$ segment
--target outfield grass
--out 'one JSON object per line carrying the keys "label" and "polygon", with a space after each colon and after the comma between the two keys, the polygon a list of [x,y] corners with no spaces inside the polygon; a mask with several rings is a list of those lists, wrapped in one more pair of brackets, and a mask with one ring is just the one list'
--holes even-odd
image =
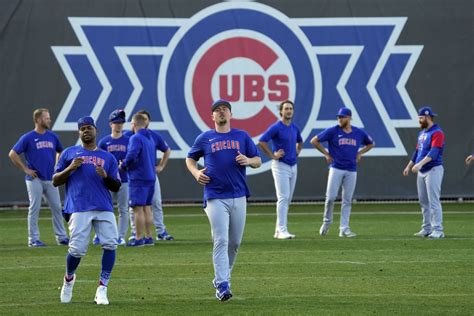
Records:
{"label": "outfield grass", "polygon": [[100,269],[101,249],[93,245],[79,266],[72,304],[60,304],[59,296],[65,262],[66,248],[54,244],[49,211],[42,211],[40,226],[42,239],[50,247],[33,249],[27,247],[26,211],[0,211],[0,315],[22,314],[107,315],[153,314],[160,315],[256,314],[277,315],[289,314],[336,315],[396,314],[401,315],[474,315],[474,204],[444,204],[444,217],[446,238],[442,240],[431,240],[412,237],[419,228],[421,217],[417,204],[356,204],[351,219],[351,228],[360,235],[352,239],[337,238],[337,225],[332,226],[327,237],[318,236],[323,205],[305,205],[292,207],[289,220],[289,230],[297,235],[297,239],[280,241],[272,239],[275,219],[273,206],[250,206],[244,238],[233,274],[232,285],[235,298],[222,304],[215,299],[211,282],[213,275],[209,224],[201,209],[194,207],[165,208],[166,222],[169,230],[177,240],[173,242],[162,242],[153,247],[137,248],[120,248],[109,288],[110,306],[96,306],[93,301]]}

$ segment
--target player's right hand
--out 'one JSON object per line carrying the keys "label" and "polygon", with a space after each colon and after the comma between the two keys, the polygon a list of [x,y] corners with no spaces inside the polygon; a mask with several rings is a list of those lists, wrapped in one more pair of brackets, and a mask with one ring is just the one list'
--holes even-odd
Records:
{"label": "player's right hand", "polygon": [[71,163],[69,167],[73,170],[75,170],[79,168],[82,164],[84,160],[83,158],[79,157],[78,157],[74,159],[73,160]]}
{"label": "player's right hand", "polygon": [[25,171],[26,174],[33,178],[37,178],[38,177],[36,171],[37,170],[34,170],[27,168]]}
{"label": "player's right hand", "polygon": [[282,149],[277,150],[279,151],[274,152],[274,158],[275,160],[279,160],[281,158],[285,155],[285,151]]}
{"label": "player's right hand", "polygon": [[207,167],[206,167],[202,169],[197,171],[194,176],[195,176],[196,180],[199,184],[204,185],[208,184],[210,181],[210,177],[209,177],[204,173],[207,171]]}
{"label": "player's right hand", "polygon": [[407,166],[403,171],[403,176],[408,176],[410,172],[410,168]]}
{"label": "player's right hand", "polygon": [[325,157],[328,164],[329,162],[329,164],[333,162],[333,159],[331,155],[329,154],[325,155]]}

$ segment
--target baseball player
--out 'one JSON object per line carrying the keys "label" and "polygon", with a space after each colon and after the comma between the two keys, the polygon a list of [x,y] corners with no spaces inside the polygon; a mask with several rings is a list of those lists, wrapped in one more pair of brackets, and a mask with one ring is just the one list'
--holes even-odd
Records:
{"label": "baseball player", "polygon": [[[204,185],[204,208],[210,222],[213,241],[213,260],[215,275],[213,282],[216,292],[216,298],[221,301],[229,300],[232,296],[230,285],[231,273],[242,238],[245,224],[247,198],[250,194],[246,182],[246,165],[255,168],[261,167],[261,160],[256,147],[249,135],[243,130],[231,129],[230,122],[232,116],[230,102],[223,100],[218,100],[213,103],[211,108],[215,129],[204,132],[197,137],[186,159],[186,166],[199,184]],[[199,170],[197,166],[197,161],[204,156],[204,168]]]}
{"label": "baseball player", "polygon": [[96,128],[94,120],[90,117],[83,117],[78,120],[79,134],[82,144],[67,148],[60,156],[53,179],[53,184],[57,186],[65,184],[66,196],[64,210],[65,217],[68,222],[71,235],[66,263],[66,272],[60,296],[61,303],[67,303],[71,301],[74,284],[76,280],[76,270],[82,257],[86,254],[92,227],[99,238],[103,249],[102,262],[102,268],[95,297],[95,303],[105,305],[109,304],[107,296],[107,287],[115,261],[118,234],[116,220],[114,213],[112,197],[109,191],[118,192],[121,186],[117,161],[113,155],[101,149],[96,146]]}
{"label": "baseball player", "polygon": [[[281,120],[271,125],[261,137],[258,144],[260,148],[266,155],[272,159],[272,163],[271,167],[278,201],[276,210],[277,214],[275,233],[273,238],[282,239],[288,239],[295,238],[294,234],[289,233],[287,221],[289,206],[291,202],[296,183],[297,175],[297,157],[302,149],[303,141],[299,129],[292,122],[294,111],[294,105],[292,101],[287,100],[280,103],[279,110]],[[273,144],[273,151],[267,146],[270,140]]]}
{"label": "baseball player", "polygon": [[[341,214],[339,230],[339,237],[355,237],[356,233],[352,232],[349,226],[352,198],[356,186],[357,172],[357,164],[363,155],[375,146],[371,137],[363,130],[351,125],[351,121],[352,113],[350,109],[343,107],[337,112],[338,125],[329,128],[323,131],[311,139],[311,144],[326,157],[326,161],[330,164],[328,178],[324,212],[322,225],[319,232],[321,236],[326,235],[333,220],[333,214],[334,204],[340,188],[342,185],[342,197]],[[320,144],[327,141],[329,152]]]}
{"label": "baseball player", "polygon": [[[35,125],[35,129],[23,135],[9,152],[9,156],[14,165],[16,166],[26,174],[25,179],[29,200],[28,225],[28,247],[41,247],[46,246],[40,239],[40,234],[38,223],[42,197],[44,195],[51,209],[53,227],[58,245],[68,245],[69,241],[64,225],[61,213],[61,203],[59,191],[55,188],[51,182],[55,164],[57,157],[63,148],[56,134],[50,131],[51,122],[49,110],[44,108],[40,108],[33,111],[33,120]],[[20,156],[23,152],[27,165],[24,164]]]}
{"label": "baseball player", "polygon": [[[157,237],[157,241],[163,240],[168,241],[174,240],[174,237],[167,232],[165,223],[164,222],[162,204],[160,181],[159,182],[158,174],[162,172],[166,166],[170,156],[171,150],[168,145],[160,135],[156,131],[149,130],[156,144],[156,150],[162,151],[163,155],[155,169],[156,173],[155,188],[152,204],[152,209]],[[132,229],[130,240],[135,239],[135,229],[134,225],[133,212],[130,212],[130,218]],[[145,110],[141,110],[136,113],[145,115],[147,122],[147,129],[149,125],[151,117],[149,113]],[[134,131],[129,131],[126,135],[132,136]]]}
{"label": "baseball player", "polygon": [[[119,168],[127,171],[129,179],[129,204],[133,209],[136,233],[136,237],[127,243],[128,246],[133,246],[154,245],[154,241],[152,236],[153,226],[153,216],[151,208],[155,185],[155,166],[156,160],[155,143],[150,132],[146,127],[146,117],[141,114],[135,114],[132,119],[132,127],[134,134],[129,141],[128,151],[125,158]],[[145,236],[142,234],[145,229]]]}
{"label": "baseball player", "polygon": [[[126,115],[122,109],[116,109],[109,116],[109,124],[111,128],[111,135],[106,136],[99,141],[98,147],[110,153],[120,162],[125,158],[129,141],[129,138],[122,133]],[[118,245],[125,245],[125,238],[128,231],[129,224],[128,203],[129,194],[128,191],[128,180],[127,173],[121,170],[120,171],[121,187],[117,193],[111,193],[117,197],[119,215],[118,224],[118,232],[119,234]],[[101,243],[96,234],[92,242],[97,245]]]}
{"label": "baseball player", "polygon": [[419,123],[422,130],[419,134],[415,151],[411,159],[403,171],[403,176],[408,176],[411,171],[417,175],[417,188],[419,200],[421,207],[423,219],[421,230],[413,235],[419,237],[427,237],[436,239],[445,237],[442,220],[442,208],[440,200],[441,187],[444,171],[442,156],[444,151],[445,143],[445,137],[443,132],[437,124],[434,124],[434,118],[436,115],[429,106],[424,106],[418,110],[419,119]]}

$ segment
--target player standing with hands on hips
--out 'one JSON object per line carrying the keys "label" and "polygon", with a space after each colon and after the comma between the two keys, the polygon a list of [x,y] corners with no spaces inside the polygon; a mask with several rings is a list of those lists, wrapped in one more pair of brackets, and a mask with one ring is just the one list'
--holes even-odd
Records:
{"label": "player standing with hands on hips", "polygon": [[[266,155],[272,159],[272,163],[271,167],[274,180],[277,198],[277,217],[274,238],[281,239],[288,239],[295,238],[294,234],[289,233],[288,228],[288,214],[289,208],[293,195],[297,178],[297,158],[303,146],[303,141],[299,129],[291,122],[294,114],[294,105],[292,101],[287,100],[280,103],[279,110],[281,120],[271,125],[261,137],[258,144],[261,149]],[[269,149],[268,142],[271,140],[273,144],[273,151]]]}
{"label": "player standing with hands on hips", "polygon": [[403,171],[403,176],[408,176],[410,171],[417,174],[417,186],[419,201],[422,211],[423,220],[421,230],[413,235],[419,237],[427,237],[436,239],[445,237],[442,221],[442,208],[440,200],[441,187],[444,171],[442,156],[444,151],[445,143],[445,137],[443,132],[439,126],[435,124],[433,119],[436,115],[428,105],[419,109],[419,123],[422,130],[419,134],[415,151],[411,159]]}
{"label": "player standing with hands on hips", "polygon": [[[25,179],[29,200],[28,225],[28,247],[41,247],[46,246],[40,239],[40,235],[38,223],[42,197],[44,194],[51,209],[53,226],[58,245],[68,245],[69,240],[65,229],[61,212],[61,203],[59,190],[52,185],[52,177],[57,157],[63,148],[57,136],[53,132],[49,131],[51,123],[50,115],[48,109],[40,108],[33,111],[33,118],[35,126],[34,130],[23,135],[9,152],[9,156],[15,166],[22,170],[26,174]],[[22,162],[20,155],[24,153],[27,166]]]}
{"label": "player standing with hands on hips", "polygon": [[[246,181],[246,166],[257,168],[261,166],[261,160],[256,147],[251,138],[245,131],[231,128],[231,104],[225,100],[218,100],[213,103],[211,108],[215,129],[204,132],[197,137],[186,159],[186,166],[199,184],[204,185],[204,208],[210,222],[213,241],[213,260],[215,275],[213,284],[216,289],[216,298],[221,301],[229,300],[232,296],[230,280],[232,270],[242,238],[245,224],[246,214],[247,198],[250,194]],[[204,156],[204,168],[199,170],[197,166],[197,161]]]}
{"label": "player standing with hands on hips", "polygon": [[69,303],[72,298],[73,287],[76,280],[76,270],[82,258],[87,251],[91,231],[93,227],[103,247],[102,268],[99,279],[99,285],[94,299],[96,303],[105,305],[109,304],[107,293],[107,287],[115,261],[118,234],[116,220],[114,213],[112,198],[109,191],[118,192],[121,185],[118,169],[118,163],[113,155],[96,147],[96,126],[92,117],[83,117],[78,120],[79,134],[82,144],[77,146],[68,147],[60,156],[53,179],[53,184],[57,186],[66,184],[65,192],[66,196],[64,212],[71,233],[68,254],[66,258],[66,272],[60,296],[61,303]]}
{"label": "player standing with hands on hips", "polygon": [[[338,194],[339,189],[342,185],[342,197],[341,214],[339,230],[339,237],[353,237],[357,236],[349,227],[352,199],[355,190],[357,177],[357,164],[363,155],[374,147],[374,143],[371,137],[363,130],[351,125],[351,121],[352,113],[350,109],[343,107],[337,112],[338,125],[327,129],[312,138],[311,143],[316,149],[322,153],[330,165],[328,179],[323,219],[323,223],[319,232],[321,236],[326,235],[333,220],[333,213],[335,200]],[[329,152],[320,144],[327,141]],[[359,150],[360,146],[364,146],[363,148]]]}

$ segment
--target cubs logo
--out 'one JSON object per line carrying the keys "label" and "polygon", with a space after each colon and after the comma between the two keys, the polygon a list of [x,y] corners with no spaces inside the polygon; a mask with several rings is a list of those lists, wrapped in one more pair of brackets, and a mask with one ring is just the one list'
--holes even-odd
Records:
{"label": "cubs logo", "polygon": [[[397,46],[396,42],[407,18],[307,18],[293,19],[266,5],[255,3],[221,3],[204,9],[188,19],[150,18],[69,18],[80,43],[79,47],[51,47],[72,89],[54,125],[53,130],[76,130],[76,121],[81,116],[90,115],[94,118],[102,135],[108,133],[108,114],[117,108],[124,108],[130,121],[132,113],[144,108],[151,113],[152,121],[149,128],[159,131],[172,149],[171,158],[184,158],[197,135],[213,127],[210,106],[213,100],[223,98],[232,102],[232,127],[245,129],[255,141],[273,123],[279,119],[278,104],[287,98],[295,102],[294,122],[300,129],[304,142],[303,157],[320,156],[319,152],[313,149],[309,140],[324,128],[337,124],[335,113],[339,107],[346,106],[352,109],[354,125],[364,128],[373,138],[378,146],[367,154],[374,156],[399,156],[407,153],[395,128],[418,127],[416,111],[405,88],[405,84],[422,50],[422,46]],[[263,168],[249,170],[250,174],[268,170],[270,166],[266,162]]]}

